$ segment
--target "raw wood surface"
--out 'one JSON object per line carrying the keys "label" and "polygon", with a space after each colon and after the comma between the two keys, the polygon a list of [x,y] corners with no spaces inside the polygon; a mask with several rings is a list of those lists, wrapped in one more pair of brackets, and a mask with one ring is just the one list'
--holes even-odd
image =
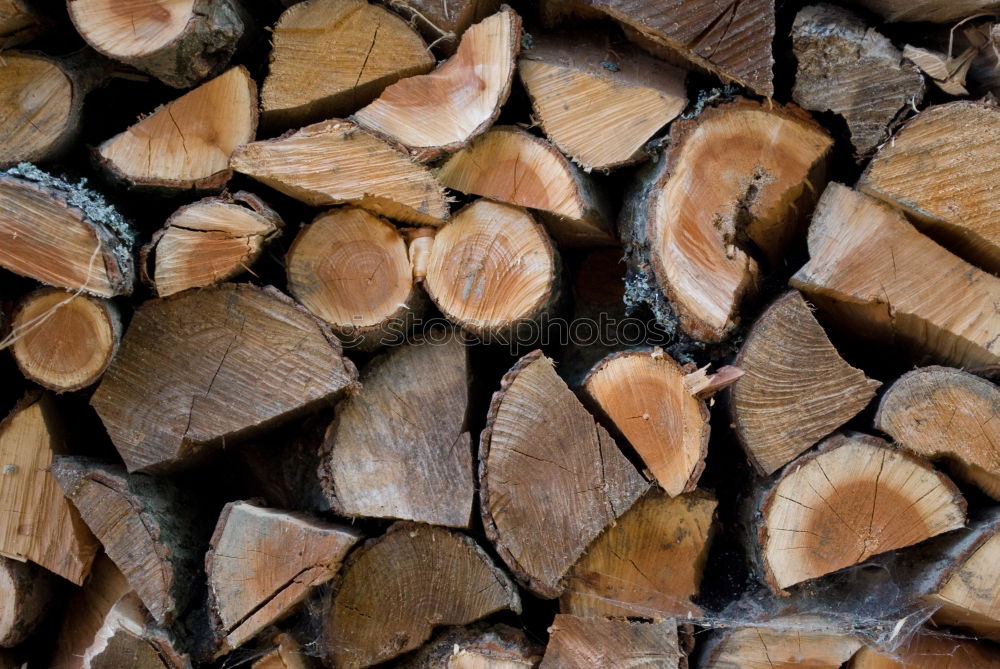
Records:
{"label": "raw wood surface", "polygon": [[875,650],[869,647],[862,648],[851,660],[848,669],[963,669],[975,667],[977,669],[1000,669],[1000,653],[994,645],[967,638],[958,637],[928,629],[914,635],[901,646],[890,652]]}
{"label": "raw wood surface", "polygon": [[0,0],[0,48],[9,49],[30,40],[43,31],[47,22],[30,6],[23,0]]}
{"label": "raw wood surface", "polygon": [[75,591],[69,601],[66,613],[59,631],[50,663],[53,669],[87,669],[84,663],[84,654],[93,645],[96,636],[114,605],[132,590],[127,581],[111,560],[101,552],[93,562],[93,566],[83,587]]}
{"label": "raw wood surface", "polygon": [[722,631],[706,643],[700,644],[698,666],[707,669],[791,669],[795,667],[808,667],[812,669],[839,669],[861,646],[861,641],[837,626],[835,622],[810,616],[778,618],[758,627],[741,627],[732,631]]}
{"label": "raw wood surface", "polygon": [[925,21],[947,23],[975,15],[989,14],[1000,11],[1000,2],[995,0],[854,0],[870,11],[878,13],[891,22],[914,22]]}
{"label": "raw wood surface", "polygon": [[501,0],[388,0],[388,5],[395,11],[410,19],[410,23],[416,27],[428,42],[432,44],[445,55],[452,55],[456,49],[463,34],[469,27],[496,12],[500,8]]}
{"label": "raw wood surface", "polygon": [[686,666],[685,655],[679,644],[676,621],[648,622],[614,619],[588,618],[558,614],[549,630],[550,637],[539,669],[591,669],[597,667],[614,667],[624,669],[679,669]]}
{"label": "raw wood surface", "polygon": [[0,556],[0,648],[10,648],[15,647],[31,635],[49,608],[54,588],[54,581],[48,572],[29,562],[24,562]]}
{"label": "raw wood surface", "polygon": [[315,665],[312,658],[303,651],[300,644],[288,633],[280,633],[273,639],[272,643],[277,644],[271,651],[254,661],[251,669],[312,669]]}
{"label": "raw wood surface", "polygon": [[543,657],[544,647],[529,639],[523,630],[503,624],[488,625],[478,624],[469,626],[446,629],[409,658],[396,665],[399,669],[535,669]]}

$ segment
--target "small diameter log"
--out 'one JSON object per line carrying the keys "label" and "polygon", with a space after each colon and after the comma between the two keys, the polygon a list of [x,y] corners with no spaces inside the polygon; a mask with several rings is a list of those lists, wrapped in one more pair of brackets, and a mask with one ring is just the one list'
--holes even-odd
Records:
{"label": "small diameter log", "polygon": [[904,211],[924,230],[961,256],[991,272],[1000,272],[1000,207],[996,207],[996,193],[1000,187],[1000,168],[990,148],[1000,142],[1000,107],[987,102],[959,101],[928,108],[909,121],[874,157],[859,182],[859,189]]}
{"label": "small diameter log", "polygon": [[489,128],[509,95],[521,40],[521,18],[511,9],[505,5],[500,11],[468,29],[463,36],[456,54],[429,74],[406,78],[388,87],[375,101],[358,111],[353,117],[359,125],[406,147],[414,157],[421,161],[431,160],[443,153],[455,151]]}
{"label": "small diameter log", "polygon": [[0,555],[21,560],[28,560],[78,585],[82,583],[100,546],[77,512],[65,498],[49,469],[55,454],[66,451],[53,400],[46,395],[27,396],[0,425],[0,505],[5,511],[0,517]]}
{"label": "small diameter log", "polygon": [[467,627],[452,628],[444,631],[410,657],[395,665],[399,669],[535,669],[543,657],[544,647],[534,642],[521,630],[502,624],[491,625],[477,624]]}
{"label": "small diameter log", "polygon": [[948,23],[975,15],[995,13],[1000,10],[1000,2],[993,0],[858,0],[858,3],[867,9],[883,16],[888,22],[923,22]]}
{"label": "small diameter log", "polygon": [[79,33],[98,52],[152,75],[174,88],[189,88],[218,73],[227,65],[247,27],[247,19],[238,0],[184,0],[168,3],[152,2],[122,3],[115,0],[72,0],[67,3],[71,20]]}
{"label": "small diameter log", "polygon": [[47,572],[31,563],[0,557],[0,648],[11,648],[21,643],[32,633],[43,617],[49,605],[53,589],[54,581]]}
{"label": "small diameter log", "polygon": [[881,384],[865,377],[864,372],[851,366],[841,358],[800,293],[791,290],[777,299],[754,323],[734,363],[746,373],[732,387],[729,405],[735,432],[753,465],[761,473],[770,475],[852,418],[868,404]]}
{"label": "small diameter log", "polygon": [[996,306],[1000,301],[1000,279],[970,265],[918,232],[899,212],[877,200],[836,183],[830,183],[820,200],[808,233],[809,262],[792,277],[789,283],[846,327],[865,336],[887,340],[943,362],[967,366],[981,366],[1000,363],[1000,319],[996,319]]}
{"label": "small diameter log", "polygon": [[671,300],[682,331],[702,341],[719,341],[727,337],[740,321],[739,309],[745,297],[753,293],[764,269],[777,267],[815,199],[815,187],[823,182],[825,159],[833,140],[799,108],[773,106],[742,100],[707,109],[692,120],[672,124],[670,147],[640,179],[622,214],[619,230],[634,272],[642,276],[651,271],[657,289]]}
{"label": "small diameter log", "polygon": [[429,43],[445,55],[452,55],[456,49],[462,36],[469,27],[496,12],[500,7],[500,0],[388,0],[388,5],[397,12],[409,18],[411,25],[415,26]]}
{"label": "small diameter log", "polygon": [[622,619],[587,618],[558,614],[549,630],[549,641],[539,669],[592,669],[598,667],[647,667],[651,669],[682,669],[687,667],[686,656],[679,643],[676,621],[670,620],[652,623]]}
{"label": "small diameter log", "polygon": [[333,401],[355,387],[356,369],[343,355],[339,341],[321,322],[274,288],[234,284],[225,284],[147,302],[137,309],[124,338],[120,350],[91,400],[129,471],[174,468],[209,447],[229,443]]}
{"label": "small diameter log", "polygon": [[589,544],[631,506],[648,486],[607,433],[588,412],[556,372],[552,360],[535,351],[523,357],[503,378],[500,390],[494,394],[480,442],[480,500],[485,532],[518,581],[540,596],[552,599],[561,595],[566,586],[561,581]]}
{"label": "small diameter log", "polygon": [[312,0],[292,5],[282,14],[273,30],[269,72],[262,86],[261,101],[264,122],[271,126],[298,126],[348,114],[369,103],[381,93],[385,87],[403,78],[426,73],[433,69],[435,61],[420,36],[401,18],[382,7],[360,0]]}
{"label": "small diameter log", "polygon": [[334,665],[341,669],[356,669],[383,662],[420,646],[430,637],[435,626],[467,624],[497,611],[508,609],[520,614],[522,605],[514,584],[469,537],[442,528],[401,522],[395,524],[381,537],[370,541],[349,557],[336,583],[330,612],[325,616],[325,644]]}
{"label": "small diameter log", "polygon": [[312,588],[328,581],[335,576],[345,555],[362,536],[358,531],[303,514],[261,507],[247,502],[231,502],[223,508],[205,560],[213,622],[224,652],[237,648],[289,612],[306,597]]}
{"label": "small diameter log", "polygon": [[539,210],[551,233],[562,246],[602,246],[615,243],[610,210],[594,182],[549,143],[515,126],[496,126],[448,159],[438,172],[438,179],[449,188],[511,204]]}
{"label": "small diameter log", "polygon": [[12,321],[12,339],[11,352],[19,368],[26,378],[56,392],[74,391],[90,386],[98,380],[107,368],[118,349],[122,328],[118,307],[110,301],[50,288],[41,288],[24,297],[18,306]]}
{"label": "small diameter log", "polygon": [[958,490],[950,480],[916,457],[891,447],[879,438],[852,433],[826,438],[818,450],[794,461],[765,493],[759,507],[762,514],[757,534],[762,564],[768,584],[780,593],[787,587],[862,562],[871,556],[918,543],[930,537],[964,526],[966,504]]}
{"label": "small diameter log", "polygon": [[838,669],[858,651],[862,644],[854,635],[847,633],[834,622],[815,616],[798,616],[774,619],[762,625],[720,632],[706,642],[699,645],[697,666],[706,669],[791,669],[795,667],[809,667],[817,669]]}
{"label": "small diameter log", "polygon": [[347,347],[371,351],[386,345],[398,344],[407,331],[409,321],[421,316],[427,299],[415,283],[404,237],[394,225],[362,209],[346,207],[325,211],[300,230],[286,256],[288,290],[297,301],[331,326]]}
{"label": "small diameter log", "polygon": [[829,5],[821,4],[806,7],[797,14],[792,28],[793,50],[798,63],[792,96],[795,102],[807,109],[818,111],[831,111],[841,115],[847,122],[855,150],[862,155],[872,151],[887,138],[894,125],[907,110],[921,102],[925,91],[924,81],[919,70],[903,58],[903,54],[888,39],[869,27],[850,11]]}
{"label": "small diameter log", "polygon": [[422,341],[402,346],[369,363],[361,375],[361,391],[338,405],[336,417],[326,433],[320,458],[320,479],[334,511],[348,517],[393,518],[461,528],[469,527],[475,493],[472,448],[467,423],[469,369],[465,344],[457,331],[434,329]]}
{"label": "small diameter log", "polygon": [[318,207],[340,204],[354,204],[373,212],[406,223],[437,226],[443,224],[450,214],[444,189],[431,172],[388,143],[367,133],[351,122],[334,119],[309,126],[275,139],[253,142],[238,148],[230,159],[232,168],[311,206]]}
{"label": "small diameter log", "polygon": [[685,72],[646,55],[635,47],[587,38],[581,34],[533,36],[531,48],[522,52],[518,65],[519,76],[529,95],[542,129],[551,142],[586,170],[609,170],[645,159],[644,146],[654,134],[679,115],[686,105]]}
{"label": "small diameter log", "polygon": [[557,253],[544,228],[525,209],[487,200],[477,200],[459,211],[435,236],[428,260],[424,285],[431,299],[449,320],[478,337],[489,340],[494,337],[502,341],[514,333],[519,325],[536,321],[555,306],[560,294],[560,265]]}
{"label": "small diameter log", "polygon": [[253,663],[251,669],[312,669],[315,665],[311,658],[303,652],[301,646],[290,634],[280,633],[272,641],[275,647]]}
{"label": "small diameter log", "polygon": [[878,651],[869,647],[862,648],[852,659],[847,669],[970,669],[1000,669],[1000,653],[994,645],[933,630],[925,629],[911,637],[905,643],[891,651]]}
{"label": "small diameter log", "polygon": [[280,216],[259,198],[252,194],[241,191],[234,194],[206,198],[180,208],[169,217],[164,225],[141,250],[141,266],[157,295],[165,297],[189,288],[208,286],[230,279],[249,269],[262,253],[266,245],[278,236],[284,223]]}
{"label": "small diameter log", "polygon": [[[244,66],[237,66],[161,107],[126,130],[101,144],[96,150],[100,164],[114,178],[132,186],[167,189],[221,189],[230,178],[229,159],[237,147],[253,140],[256,132],[258,117],[256,84]],[[72,0],[71,6],[83,0]]]}
{"label": "small diameter log", "polygon": [[72,184],[26,164],[0,173],[0,266],[49,285],[103,297],[130,294],[134,279],[132,252],[134,233],[127,221],[98,194],[77,184]]}
{"label": "small diameter log", "polygon": [[657,488],[652,488],[596,540],[571,569],[566,579],[566,591],[560,602],[561,612],[584,616],[611,616],[661,619],[670,617],[685,618],[701,615],[702,610],[690,601],[698,593],[714,531],[713,524],[717,501],[708,494],[699,491],[671,498]]}

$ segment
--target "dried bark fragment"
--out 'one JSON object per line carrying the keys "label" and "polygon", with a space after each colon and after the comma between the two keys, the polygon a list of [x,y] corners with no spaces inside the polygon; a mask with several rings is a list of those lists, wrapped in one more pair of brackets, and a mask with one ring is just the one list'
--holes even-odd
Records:
{"label": "dried bark fragment", "polygon": [[615,619],[585,618],[559,614],[549,629],[549,641],[539,669],[590,669],[596,667],[607,667],[663,669],[681,669],[687,666],[685,654],[679,645],[676,622],[671,620],[655,623]]}

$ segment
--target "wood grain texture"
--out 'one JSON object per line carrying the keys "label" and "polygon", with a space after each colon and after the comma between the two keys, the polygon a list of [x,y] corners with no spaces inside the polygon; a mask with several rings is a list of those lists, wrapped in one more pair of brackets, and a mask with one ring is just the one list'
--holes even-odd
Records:
{"label": "wood grain texture", "polygon": [[449,628],[444,630],[414,654],[395,665],[400,669],[535,669],[542,658],[544,647],[529,638],[523,630],[503,624],[478,623],[470,626]]}
{"label": "wood grain texture", "polygon": [[469,27],[499,10],[501,4],[500,0],[388,0],[389,7],[409,19],[411,24],[417,28],[429,44],[445,55],[452,55],[456,50],[462,36]]}
{"label": "wood grain texture", "polygon": [[558,614],[549,630],[550,638],[539,669],[591,669],[595,667],[612,667],[623,669],[679,669],[686,666],[685,655],[679,645],[676,622],[672,620],[655,623],[617,619],[585,618]]}
{"label": "wood grain texture", "polygon": [[869,647],[862,648],[849,662],[848,669],[962,669],[974,667],[978,669],[1000,669],[1000,653],[994,645],[943,633],[930,629],[926,629],[914,635],[900,647],[890,652],[875,650]]}
{"label": "wood grain texture", "polygon": [[995,0],[951,0],[947,1],[935,0],[854,0],[859,4],[871,11],[878,13],[891,22],[912,22],[927,21],[941,23],[947,23],[979,14],[996,13],[1000,8],[1000,3]]}
{"label": "wood grain texture", "polygon": [[29,562],[23,562],[0,556],[0,648],[13,648],[30,636],[41,621],[50,605],[54,588],[54,581],[48,572]]}
{"label": "wood grain texture", "polygon": [[1000,585],[995,577],[996,564],[1000,557],[1000,520],[994,515],[972,525],[966,538],[956,543],[965,550],[950,550],[945,557],[951,558],[948,569],[935,587],[921,597],[922,601],[937,607],[933,614],[934,623],[970,631],[980,638],[1000,641]]}
{"label": "wood grain texture", "polygon": [[862,645],[860,640],[851,634],[845,634],[835,621],[813,616],[796,616],[774,619],[761,626],[740,627],[732,631],[721,631],[699,645],[699,667],[706,669],[791,669],[795,667],[808,667],[814,669],[839,669]]}

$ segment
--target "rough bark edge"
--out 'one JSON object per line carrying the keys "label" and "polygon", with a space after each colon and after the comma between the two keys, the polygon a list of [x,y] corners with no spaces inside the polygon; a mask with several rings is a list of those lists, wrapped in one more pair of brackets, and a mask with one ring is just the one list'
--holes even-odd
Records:
{"label": "rough bark edge", "polygon": [[7,570],[11,577],[13,587],[14,607],[14,625],[6,630],[6,634],[0,635],[0,648],[13,648],[30,636],[49,609],[49,602],[55,589],[55,583],[49,572],[31,562],[22,562],[13,558],[0,558],[9,564]]}

